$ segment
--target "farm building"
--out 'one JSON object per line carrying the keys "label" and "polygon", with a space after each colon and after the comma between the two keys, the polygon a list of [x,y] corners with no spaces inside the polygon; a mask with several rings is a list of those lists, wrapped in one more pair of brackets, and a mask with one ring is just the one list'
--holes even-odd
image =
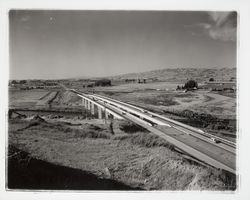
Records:
{"label": "farm building", "polygon": [[224,91],[235,92],[236,90],[236,82],[206,82],[202,87],[202,88],[207,89],[209,89],[213,91]]}

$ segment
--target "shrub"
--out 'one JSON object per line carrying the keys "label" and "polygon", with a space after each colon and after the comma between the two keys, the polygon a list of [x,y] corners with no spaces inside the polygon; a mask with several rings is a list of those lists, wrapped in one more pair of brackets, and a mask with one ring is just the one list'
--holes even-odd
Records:
{"label": "shrub", "polygon": [[157,136],[150,133],[146,133],[138,132],[138,133],[133,135],[129,137],[123,136],[118,139],[123,140],[130,141],[128,142],[133,143],[131,144],[138,145],[149,148],[156,147],[165,147],[171,150],[174,150],[174,146],[163,139]]}
{"label": "shrub", "polygon": [[120,130],[124,131],[125,133],[129,133],[144,132],[148,132],[146,129],[136,124],[132,123],[123,123],[125,124],[120,124]]}
{"label": "shrub", "polygon": [[184,86],[184,89],[189,89],[198,88],[198,83],[197,82],[193,80],[190,80],[186,82]]}

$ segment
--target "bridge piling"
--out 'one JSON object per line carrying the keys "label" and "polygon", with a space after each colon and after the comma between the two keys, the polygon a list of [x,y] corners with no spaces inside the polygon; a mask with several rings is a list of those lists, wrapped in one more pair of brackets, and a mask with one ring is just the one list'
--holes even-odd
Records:
{"label": "bridge piling", "polygon": [[105,111],[105,119],[108,119],[109,117],[109,112],[107,111]]}
{"label": "bridge piling", "polygon": [[101,107],[98,107],[98,118],[101,119],[102,119],[102,111]]}
{"label": "bridge piling", "polygon": [[82,99],[82,105],[85,106],[85,99]]}
{"label": "bridge piling", "polygon": [[91,102],[87,100],[87,109],[90,110],[91,110]]}
{"label": "bridge piling", "polygon": [[92,102],[91,104],[91,114],[94,115],[95,113],[95,106]]}
{"label": "bridge piling", "polygon": [[87,109],[87,102],[86,98],[84,102],[85,106],[85,109]]}

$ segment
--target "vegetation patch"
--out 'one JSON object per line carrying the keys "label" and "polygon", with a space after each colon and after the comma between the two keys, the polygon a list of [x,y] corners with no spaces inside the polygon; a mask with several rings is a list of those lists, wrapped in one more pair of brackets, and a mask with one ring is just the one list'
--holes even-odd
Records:
{"label": "vegetation patch", "polygon": [[189,125],[201,128],[206,128],[214,130],[225,130],[231,132],[236,132],[236,120],[234,119],[221,119],[217,117],[210,114],[200,113],[195,112],[190,110],[176,111],[173,112],[171,111],[164,110],[165,113],[175,114],[174,115],[187,118],[189,120],[186,120],[180,121]]}
{"label": "vegetation patch", "polygon": [[99,138],[106,139],[110,139],[110,135],[109,135],[106,133],[105,132],[93,131],[89,130],[91,131],[78,130],[80,129],[76,129],[74,130],[73,131],[73,138],[92,138],[96,139]]}
{"label": "vegetation patch", "polygon": [[141,103],[154,105],[157,106],[167,106],[178,105],[179,103],[175,101],[173,95],[165,94],[159,94],[161,95],[154,96],[142,97],[138,99]]}
{"label": "vegetation patch", "polygon": [[136,124],[129,122],[123,122],[125,123],[121,123],[119,128],[126,133],[130,133],[143,132],[149,132],[148,130]]}
{"label": "vegetation patch", "polygon": [[[206,186],[207,188],[208,186],[213,190],[229,190],[233,191],[236,190],[236,176],[233,174],[229,172],[222,170],[215,170],[211,168],[209,168],[206,170],[196,174],[192,181],[189,185],[188,188],[189,189],[191,188],[197,190],[206,190]],[[223,183],[223,185],[220,184]]]}
{"label": "vegetation patch", "polygon": [[73,128],[69,126],[66,126],[61,123],[57,123],[59,124],[49,124],[42,127],[45,127],[49,130],[47,131],[53,130],[58,131],[62,133],[68,133],[65,135],[61,134],[60,137],[60,138],[65,139],[69,138],[68,139],[72,138],[74,139],[81,138],[79,139],[91,138],[98,139],[96,138],[109,139],[110,137],[110,133],[99,127],[91,124],[92,125],[85,125],[87,126],[83,129],[84,128]]}
{"label": "vegetation patch", "polygon": [[163,139],[162,139],[157,136],[150,133],[143,133],[139,132],[133,135],[128,137],[124,136],[122,136],[118,139],[122,140],[120,141],[124,140],[129,141],[127,142],[131,143],[135,145],[138,145],[149,148],[154,147],[167,147],[169,149],[173,150],[174,148],[175,147],[171,144],[167,142]]}
{"label": "vegetation patch", "polygon": [[196,94],[192,93],[179,93],[178,95],[177,93],[175,97],[182,98],[192,97],[197,96]]}

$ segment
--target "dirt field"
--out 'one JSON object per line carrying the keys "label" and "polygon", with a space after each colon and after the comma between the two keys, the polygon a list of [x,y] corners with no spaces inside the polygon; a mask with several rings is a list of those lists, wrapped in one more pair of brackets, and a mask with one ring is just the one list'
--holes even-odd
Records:
{"label": "dirt field", "polygon": [[[150,190],[236,190],[236,177],[232,174],[199,164],[191,159],[185,157],[166,142],[141,128],[132,124],[118,120],[108,121],[93,119],[89,112],[83,109],[80,98],[67,91],[59,91],[55,93],[48,91],[31,91],[12,93],[12,104],[17,105],[22,101],[27,103],[21,108],[30,108],[25,110],[14,110],[9,120],[9,133],[8,178],[9,188],[68,189],[96,189],[129,190],[135,189]],[[166,92],[157,90],[145,94],[146,98],[154,93],[155,97],[151,99],[158,98],[159,92]],[[196,95],[185,94],[185,95],[178,94],[180,98],[195,98]],[[132,98],[127,92],[128,98]],[[43,102],[42,106],[36,106]]]}
{"label": "dirt field", "polygon": [[50,91],[46,89],[40,89],[26,90],[14,89],[10,89],[9,92],[9,107],[16,108],[21,108],[40,107],[49,106],[51,100],[52,102],[54,97],[55,98],[57,94],[57,91]]}
{"label": "dirt field", "polygon": [[9,90],[9,106],[12,107],[20,107],[31,106],[35,106],[36,104],[39,100],[41,98],[49,92],[48,90],[27,90],[11,89],[13,90]]}

